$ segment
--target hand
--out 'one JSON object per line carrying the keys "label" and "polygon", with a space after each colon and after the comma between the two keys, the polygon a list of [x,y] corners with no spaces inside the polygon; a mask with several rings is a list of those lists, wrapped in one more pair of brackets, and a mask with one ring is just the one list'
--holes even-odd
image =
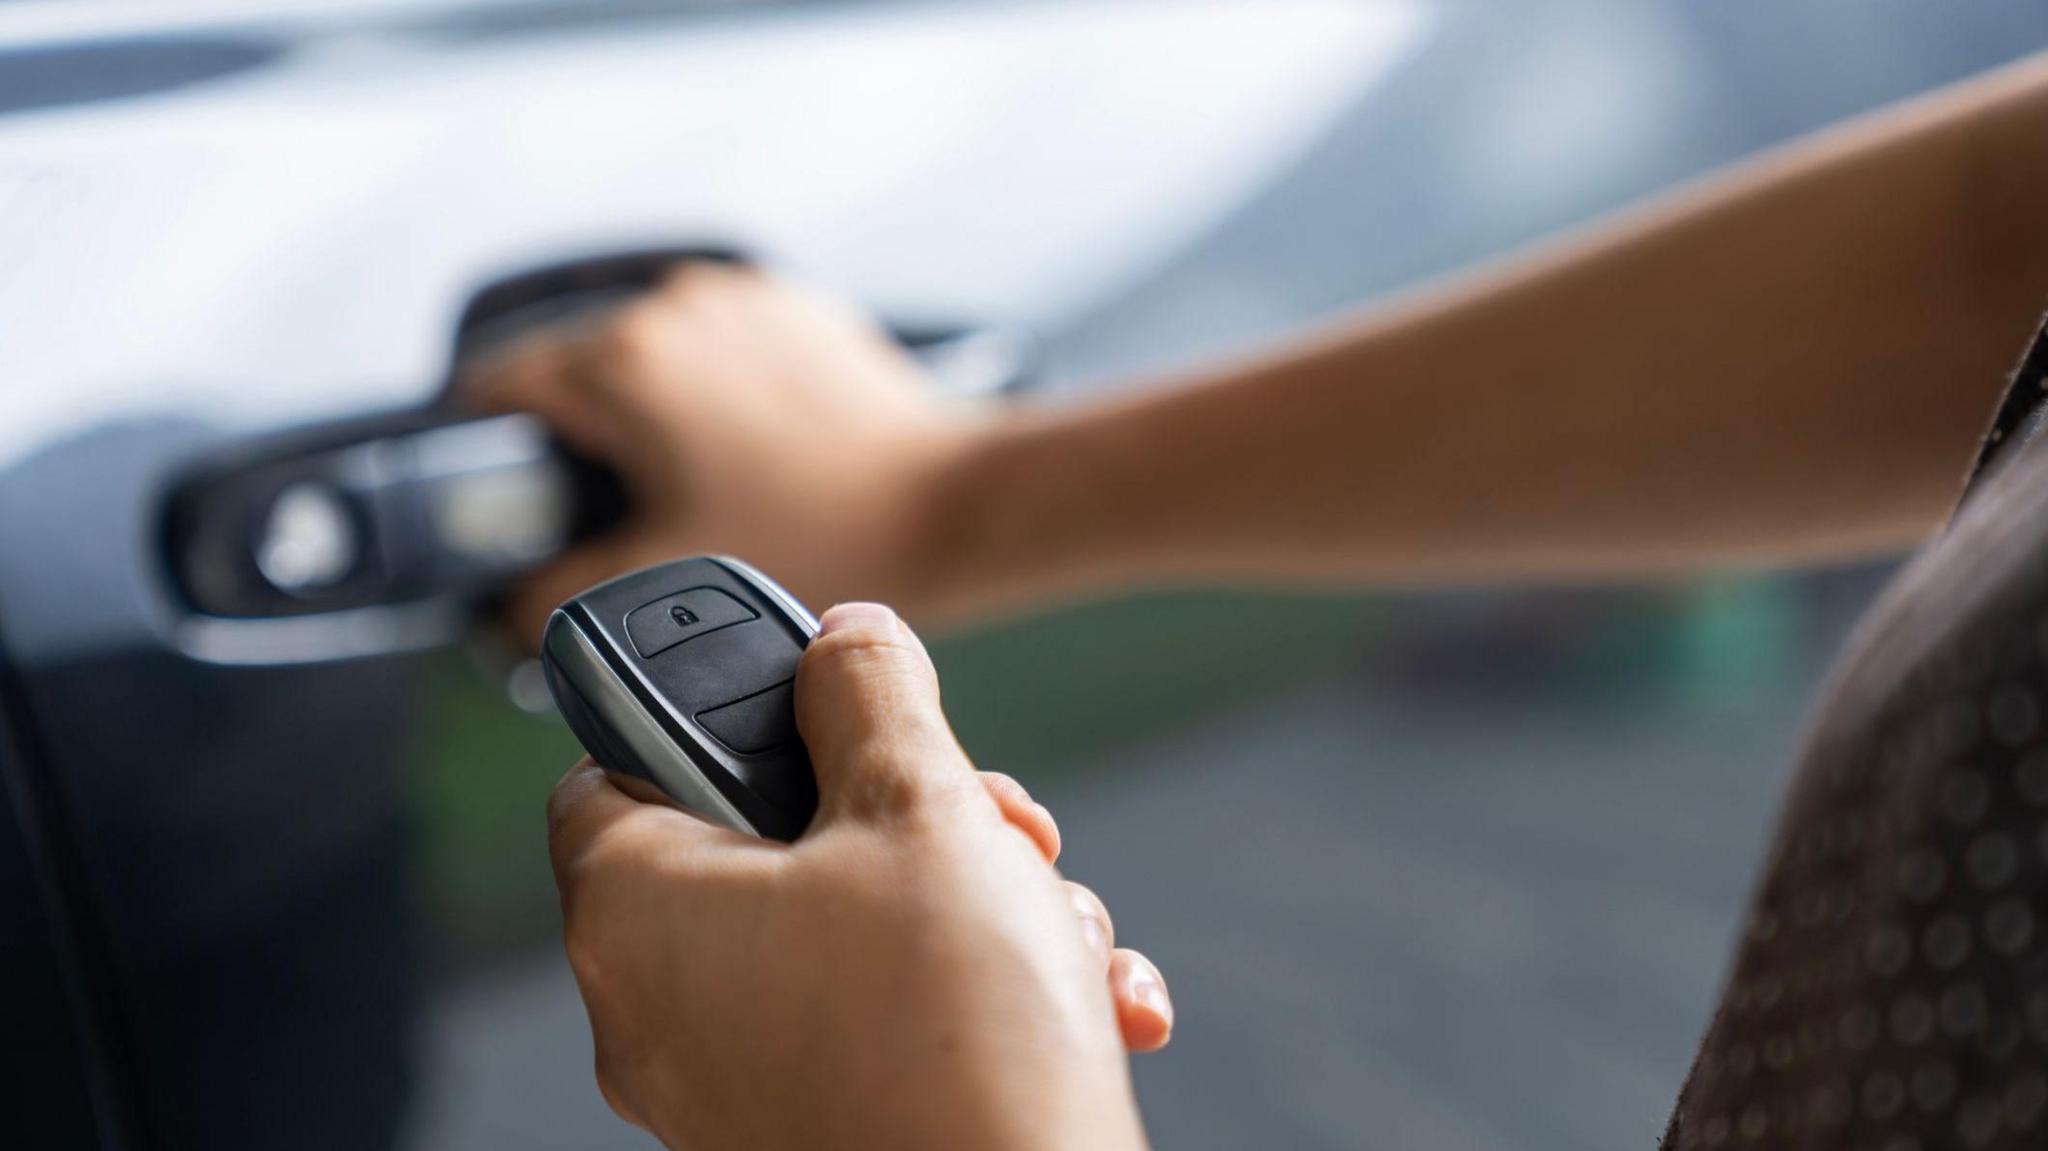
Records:
{"label": "hand", "polygon": [[568,553],[517,588],[509,606],[512,625],[528,640],[536,642],[548,614],[563,599],[613,575],[683,554],[726,553],[744,556],[811,603],[873,597],[901,603],[914,596],[922,522],[940,470],[972,440],[979,422],[933,395],[928,378],[886,335],[852,311],[741,267],[690,263],[675,271],[659,290],[592,323],[534,334],[467,373],[458,388],[466,401],[486,410],[525,410],[540,414],[570,446],[619,470],[634,504],[631,519],[618,530]]}
{"label": "hand", "polygon": [[1163,983],[1142,956],[1110,949],[1110,925],[1097,900],[1053,871],[1058,829],[1014,782],[976,774],[945,723],[931,662],[914,636],[886,608],[852,604],[828,611],[798,670],[797,719],[818,776],[820,807],[812,825],[795,845],[774,844],[717,828],[667,804],[635,800],[586,759],[568,774],[550,802],[550,845],[563,902],[566,944],[593,1025],[600,1085],[615,1111],[679,1149],[1083,1148],[1122,1151],[1144,1147],[1123,1049],[1163,1044],[1172,1021]]}

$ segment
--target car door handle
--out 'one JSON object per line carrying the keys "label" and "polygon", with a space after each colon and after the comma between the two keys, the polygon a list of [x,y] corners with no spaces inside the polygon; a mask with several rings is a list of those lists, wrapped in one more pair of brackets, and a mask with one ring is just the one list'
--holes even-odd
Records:
{"label": "car door handle", "polygon": [[[529,270],[492,282],[473,295],[458,321],[451,361],[458,366],[537,328],[580,318],[618,305],[655,288],[678,266],[690,263],[744,265],[752,262],[735,247],[707,246],[640,249],[587,257]],[[889,317],[883,322],[898,343],[936,373],[946,392],[995,395],[1026,385],[1037,370],[1039,353],[1036,342],[1014,327],[923,318]]]}
{"label": "car door handle", "polygon": [[[232,663],[296,663],[415,649],[450,642],[467,630],[478,603],[579,540],[603,532],[627,513],[625,490],[610,470],[565,448],[537,417],[521,414],[478,416],[454,410],[445,397],[434,405],[242,440],[186,466],[169,483],[160,518],[160,544],[175,644],[193,658]],[[670,248],[598,256],[530,271],[488,284],[470,300],[455,331],[449,372],[532,331],[617,306],[658,284],[679,262],[740,260],[728,249]],[[1036,368],[1036,347],[1028,337],[1006,329],[939,323],[897,324],[890,331],[951,392],[1002,393],[1024,384]]]}

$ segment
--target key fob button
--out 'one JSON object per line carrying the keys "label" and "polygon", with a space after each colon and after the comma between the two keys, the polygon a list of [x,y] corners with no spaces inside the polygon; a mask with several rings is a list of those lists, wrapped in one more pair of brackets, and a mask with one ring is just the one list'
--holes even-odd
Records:
{"label": "key fob button", "polygon": [[794,678],[803,650],[796,638],[777,621],[765,618],[743,622],[696,637],[643,663],[644,674],[678,713],[692,716],[719,708]]}
{"label": "key fob button", "polygon": [[635,609],[626,616],[626,630],[636,652],[643,658],[651,658],[681,643],[732,625],[756,619],[758,614],[727,593],[716,588],[700,587],[664,597]]}
{"label": "key fob button", "polygon": [[793,716],[793,679],[729,704],[699,713],[695,718],[700,725],[730,750],[741,755],[755,755],[787,745],[797,739]]}

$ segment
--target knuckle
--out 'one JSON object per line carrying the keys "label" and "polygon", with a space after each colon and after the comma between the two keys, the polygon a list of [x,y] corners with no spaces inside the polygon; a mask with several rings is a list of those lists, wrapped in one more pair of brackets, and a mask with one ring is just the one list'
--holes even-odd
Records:
{"label": "knuckle", "polygon": [[580,915],[572,908],[565,908],[564,950],[568,963],[579,984],[594,1001],[601,1000],[603,991],[608,981],[608,966],[604,947],[596,932],[590,929],[586,917]]}
{"label": "knuckle", "polygon": [[590,350],[594,361],[608,375],[624,375],[643,370],[658,360],[664,343],[666,323],[663,314],[643,303],[626,305],[601,325],[592,336]]}
{"label": "knuckle", "polygon": [[633,1016],[621,1016],[593,1033],[593,1068],[602,1098],[615,1114],[636,1127],[649,1128],[651,1104],[661,1097],[664,1083],[674,1077],[664,1073],[663,1043],[659,1032],[639,1024]]}
{"label": "knuckle", "polygon": [[900,626],[860,626],[826,632],[813,639],[807,650],[807,658],[826,663],[860,662],[881,659],[896,659],[910,650],[902,638]]}
{"label": "knuckle", "polygon": [[572,898],[583,877],[590,872],[608,866],[623,851],[619,841],[631,838],[632,822],[630,818],[599,822],[586,808],[589,793],[596,784],[590,771],[579,767],[563,779],[549,796],[546,812],[550,860],[565,899]]}
{"label": "knuckle", "polygon": [[560,893],[565,903],[575,898],[580,886],[585,867],[583,850],[573,845],[569,837],[556,832],[551,824],[548,847],[550,864]]}
{"label": "knuckle", "polygon": [[546,806],[546,823],[550,845],[558,854],[566,844],[568,837],[567,833],[573,818],[576,797],[565,779],[564,783],[558,784],[549,795]]}
{"label": "knuckle", "polygon": [[609,1109],[616,1115],[623,1119],[628,1119],[630,1110],[613,1075],[611,1061],[601,1052],[594,1060],[595,1077],[600,1094]]}
{"label": "knuckle", "polygon": [[1089,886],[1073,881],[1066,881],[1077,913],[1090,917],[1098,921],[1106,927],[1111,923],[1111,916],[1105,903]]}
{"label": "knuckle", "polygon": [[872,767],[857,772],[839,794],[850,814],[865,821],[914,826],[950,823],[963,797],[959,779],[950,773],[936,772],[893,752],[878,742],[860,753],[871,761]]}
{"label": "knuckle", "polygon": [[[864,822],[901,820],[918,810],[925,802],[925,786],[911,773],[884,766],[877,766],[857,773],[834,796],[835,802],[849,815]],[[854,753],[858,759],[872,762],[881,757],[867,748]]]}
{"label": "knuckle", "polygon": [[607,1106],[621,1119],[637,1126],[641,1123],[637,1109],[632,1103],[628,1086],[621,1071],[621,1062],[608,1044],[600,1044],[594,1056],[594,1071],[600,1094]]}
{"label": "knuckle", "polygon": [[972,816],[993,810],[984,792],[972,784],[971,777],[963,772],[918,772],[901,789],[900,801],[896,810],[899,818],[909,824],[955,828]]}
{"label": "knuckle", "polygon": [[610,981],[612,962],[612,932],[616,924],[616,900],[607,897],[616,884],[592,877],[616,865],[622,850],[600,838],[573,859],[556,865],[563,927],[563,947],[572,970],[587,992],[601,993]]}
{"label": "knuckle", "polygon": [[578,986],[588,1001],[596,1002],[602,999],[601,993],[605,982],[603,965],[598,950],[587,942],[587,937],[570,934],[564,934],[564,950],[567,962]]}

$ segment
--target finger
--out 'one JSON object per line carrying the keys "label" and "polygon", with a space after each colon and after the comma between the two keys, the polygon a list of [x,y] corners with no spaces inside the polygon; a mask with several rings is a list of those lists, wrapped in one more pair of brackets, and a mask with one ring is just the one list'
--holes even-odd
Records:
{"label": "finger", "polygon": [[572,766],[551,792],[547,807],[549,856],[560,881],[608,829],[615,827],[645,806],[616,788],[607,777],[606,771],[587,755]]}
{"label": "finger", "polygon": [[1057,862],[1061,849],[1061,836],[1055,819],[1045,806],[1034,801],[1024,787],[1011,776],[998,772],[980,772],[980,778],[985,788],[1007,821],[1032,839],[1048,863]]}
{"label": "finger", "polygon": [[812,321],[830,325],[849,338],[865,343],[881,354],[908,361],[914,359],[889,333],[871,312],[859,306],[844,294],[784,273],[773,277],[756,274],[750,291],[734,295],[763,307],[802,314]]}
{"label": "finger", "polygon": [[719,845],[752,847],[761,841],[724,829],[672,804],[664,794],[634,778],[612,773],[587,755],[572,766],[550,795],[547,810],[550,859],[560,888],[568,895],[572,878],[597,852],[599,844],[627,846],[631,855],[640,847],[658,845],[662,859],[672,863],[688,858],[690,848]]}
{"label": "finger", "polygon": [[1114,927],[1106,906],[1090,888],[1072,881],[1066,881],[1069,899],[1080,924],[1083,935],[1092,950],[1098,953],[1106,969],[1112,960],[1114,944]]}
{"label": "finger", "polygon": [[616,422],[610,404],[595,401],[588,383],[593,377],[587,337],[581,329],[559,326],[527,334],[464,369],[454,383],[456,402],[486,412],[528,412],[541,417],[562,440],[587,453],[602,456],[615,437]]}
{"label": "finger", "polygon": [[658,296],[673,301],[756,290],[772,282],[757,266],[746,263],[715,260],[690,260],[676,264],[664,276],[656,291]]}
{"label": "finger", "polygon": [[1148,958],[1131,949],[1118,949],[1113,953],[1109,969],[1110,986],[1125,1047],[1132,1052],[1150,1052],[1162,1048],[1170,1041],[1175,1013],[1164,980]]}
{"label": "finger", "polygon": [[949,728],[940,706],[937,675],[923,646],[891,610],[877,604],[846,604],[827,610],[799,665],[794,692],[798,726],[812,761],[820,796],[819,827],[841,818],[895,818],[921,811],[929,799],[969,791],[978,802],[987,802],[985,793],[972,786],[972,770]]}

